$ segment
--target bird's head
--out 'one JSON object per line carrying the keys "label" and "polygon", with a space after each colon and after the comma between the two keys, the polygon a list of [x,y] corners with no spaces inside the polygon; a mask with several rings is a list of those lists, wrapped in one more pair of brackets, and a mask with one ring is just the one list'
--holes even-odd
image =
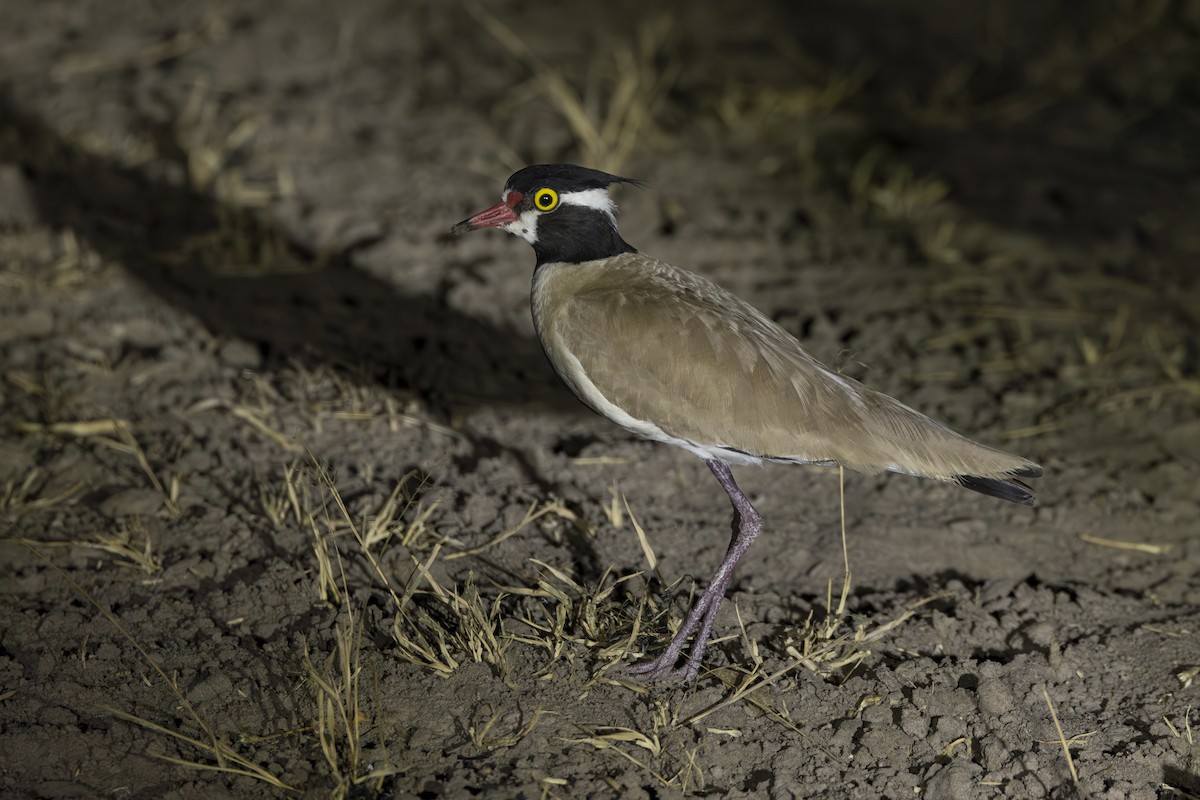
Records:
{"label": "bird's head", "polygon": [[580,262],[633,251],[617,234],[615,215],[616,207],[609,195],[609,186],[616,183],[640,185],[638,181],[575,165],[551,164],[526,167],[511,175],[504,188],[501,202],[453,226],[451,232],[456,234],[483,228],[499,228],[523,239],[534,247],[539,264],[550,262]]}

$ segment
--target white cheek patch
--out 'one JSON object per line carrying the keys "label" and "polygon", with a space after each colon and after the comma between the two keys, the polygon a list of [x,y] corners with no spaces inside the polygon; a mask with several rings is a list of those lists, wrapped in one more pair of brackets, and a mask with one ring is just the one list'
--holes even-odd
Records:
{"label": "white cheek patch", "polygon": [[539,212],[533,209],[521,213],[518,220],[506,224],[500,227],[507,232],[523,239],[531,245],[537,243],[537,225]]}

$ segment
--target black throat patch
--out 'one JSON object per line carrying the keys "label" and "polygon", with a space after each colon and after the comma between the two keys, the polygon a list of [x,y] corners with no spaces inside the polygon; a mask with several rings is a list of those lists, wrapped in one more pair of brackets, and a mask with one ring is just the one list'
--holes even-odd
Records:
{"label": "black throat patch", "polygon": [[543,215],[538,220],[537,241],[532,245],[536,255],[538,267],[546,263],[580,263],[637,251],[622,239],[610,215],[603,211],[593,208],[564,204],[552,213]]}

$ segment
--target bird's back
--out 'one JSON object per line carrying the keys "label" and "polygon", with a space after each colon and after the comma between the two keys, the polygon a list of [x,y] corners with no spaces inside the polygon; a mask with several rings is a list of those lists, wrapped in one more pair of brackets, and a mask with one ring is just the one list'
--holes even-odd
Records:
{"label": "bird's back", "polygon": [[[589,406],[635,432],[732,462],[766,460],[843,465],[862,472],[893,471],[965,484],[964,477],[1003,482],[1013,476],[1041,473],[1033,462],[975,443],[891,398],[827,368],[806,351],[796,339],[756,309],[706,279],[636,252],[578,264],[543,264],[534,275],[533,318],[547,355],[564,381]],[[1004,497],[1009,488],[985,484],[968,487]]]}

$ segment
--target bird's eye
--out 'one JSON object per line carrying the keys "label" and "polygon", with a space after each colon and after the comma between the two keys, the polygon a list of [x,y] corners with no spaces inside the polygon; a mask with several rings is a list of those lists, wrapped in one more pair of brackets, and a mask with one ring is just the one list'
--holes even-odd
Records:
{"label": "bird's eye", "polygon": [[553,210],[559,204],[559,196],[553,189],[547,188],[542,188],[535,193],[534,198],[534,203],[537,209],[545,212]]}

